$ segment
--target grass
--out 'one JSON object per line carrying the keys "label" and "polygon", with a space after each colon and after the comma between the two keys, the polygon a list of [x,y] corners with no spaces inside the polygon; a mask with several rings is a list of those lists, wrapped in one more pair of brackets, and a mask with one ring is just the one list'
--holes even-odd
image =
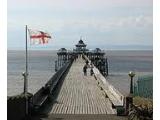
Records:
{"label": "grass", "polygon": [[148,98],[144,98],[137,96],[133,98],[133,104],[137,106],[141,106],[143,108],[147,108],[145,107],[150,108],[152,109],[153,107],[153,100]]}

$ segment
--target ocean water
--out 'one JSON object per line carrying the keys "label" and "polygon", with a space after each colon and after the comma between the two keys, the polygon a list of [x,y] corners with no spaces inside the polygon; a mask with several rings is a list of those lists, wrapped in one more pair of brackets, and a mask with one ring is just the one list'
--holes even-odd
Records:
{"label": "ocean water", "polygon": [[125,73],[132,70],[132,71],[139,72],[152,72],[153,70],[153,52],[151,51],[107,51],[106,54],[107,58],[108,56],[109,67],[109,71],[112,73],[118,72],[121,73]]}
{"label": "ocean water", "polygon": [[[109,66],[109,75],[111,79],[108,79],[111,83],[117,85],[119,89],[120,88],[124,88],[124,92],[126,88],[124,83],[128,76],[127,77],[128,72],[132,70],[136,72],[138,75],[145,74],[152,74],[153,70],[153,55],[152,51],[105,51],[108,58]],[[29,51],[29,56],[28,54],[29,62],[28,66],[29,68],[29,84],[28,82],[29,88],[29,92],[34,93],[48,81],[52,76],[55,73],[54,68],[55,65],[54,62],[57,58],[56,51],[50,51],[52,50],[48,51]],[[7,95],[9,96],[18,94],[23,92],[23,89],[24,81],[22,76],[22,72],[25,71],[25,51],[22,51],[8,50],[8,55],[7,53],[8,58],[7,63],[8,61],[7,70]],[[113,77],[119,75],[123,75],[122,79],[120,81],[120,77],[118,77],[119,79],[113,79]],[[128,84],[125,85],[128,87]]]}
{"label": "ocean water", "polygon": [[[56,52],[54,51],[29,51],[28,54],[28,60],[29,78],[29,84],[28,82],[29,88],[29,92],[34,93],[48,81],[55,72],[54,70],[54,66],[55,66],[54,62],[57,58]],[[7,60],[8,65],[7,66],[7,92],[8,96],[18,94],[23,92],[24,87],[24,82],[22,74],[23,71],[25,71],[25,51],[8,51],[7,58],[8,56],[8,62]]]}

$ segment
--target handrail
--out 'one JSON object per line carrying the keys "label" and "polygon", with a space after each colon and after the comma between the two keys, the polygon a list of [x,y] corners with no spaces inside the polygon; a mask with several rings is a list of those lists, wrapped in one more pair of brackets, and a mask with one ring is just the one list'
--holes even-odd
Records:
{"label": "handrail", "polygon": [[33,105],[35,105],[40,101],[38,100],[44,99],[44,102],[48,96],[48,95],[52,93],[54,89],[57,85],[60,79],[70,67],[72,63],[72,61],[71,61],[67,63],[63,66],[63,67],[56,72],[45,85],[46,86],[41,87],[33,96]]}
{"label": "handrail", "polygon": [[[112,98],[109,97],[113,97],[116,98],[117,102],[118,101],[117,105],[122,106],[124,106],[125,98],[125,96],[120,93],[114,86],[109,83],[106,79],[100,72],[95,66],[93,69],[95,76],[96,79],[100,81],[103,88],[108,96],[112,102],[113,104]],[[90,65],[91,62],[87,56],[83,55],[84,59],[88,61]]]}

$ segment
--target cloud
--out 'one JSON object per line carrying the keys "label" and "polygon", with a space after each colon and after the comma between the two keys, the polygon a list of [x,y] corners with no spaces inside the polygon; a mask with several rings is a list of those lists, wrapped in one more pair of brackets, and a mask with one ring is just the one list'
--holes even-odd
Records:
{"label": "cloud", "polygon": [[[35,19],[37,18],[28,17],[28,19],[26,20],[20,21],[22,22],[17,22],[17,20],[15,19],[9,19],[8,22],[8,26],[11,30],[11,28],[16,29],[14,28],[19,27],[26,24],[27,23],[32,27],[36,27],[40,26],[42,29],[43,27],[45,28],[47,27],[49,29],[59,31],[65,27],[70,28],[76,27],[77,28],[88,28],[93,29],[99,28],[103,30],[106,29],[116,28],[130,27],[148,27],[152,26],[153,23],[152,16],[148,16],[141,15],[137,16],[132,16],[120,17],[116,17],[100,19],[101,18],[94,19],[90,19],[87,17],[82,18],[78,18],[78,19],[73,17],[73,18],[63,20],[61,19],[47,19],[42,17],[42,18],[38,20],[38,21]],[[36,23],[32,21],[36,21]]]}
{"label": "cloud", "polygon": [[87,37],[86,38],[89,42],[95,44],[97,40],[101,41],[100,43],[104,44],[111,43],[113,41],[117,44],[133,43],[137,43],[144,44],[144,42],[149,45],[152,41],[152,28],[153,24],[152,15],[152,0],[78,0],[18,0],[8,0],[8,42],[13,44],[13,39],[15,40],[14,43],[19,42],[20,47],[22,43],[20,39],[23,39],[23,34],[26,23],[29,28],[44,30],[46,30],[52,34],[56,38],[54,42],[60,46],[61,44],[65,45],[76,42],[80,35]]}
{"label": "cloud", "polygon": [[[106,12],[111,9],[114,11],[113,8],[115,9],[120,8],[130,8],[134,9],[136,8],[140,8],[144,9],[144,8],[148,7],[152,8],[152,0],[8,0],[8,13],[15,14],[24,14],[31,13],[32,16],[32,12],[36,14],[40,14],[43,15],[47,13],[48,14],[47,12],[52,12],[52,16],[53,15],[56,13],[62,14],[65,13],[82,13],[83,11],[84,15],[86,13],[92,13],[98,11],[102,12]],[[111,10],[111,14],[113,13]]]}

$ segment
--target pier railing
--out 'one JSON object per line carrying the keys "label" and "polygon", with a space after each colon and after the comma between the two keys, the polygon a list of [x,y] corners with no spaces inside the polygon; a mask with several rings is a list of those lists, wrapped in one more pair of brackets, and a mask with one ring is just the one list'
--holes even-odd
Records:
{"label": "pier railing", "polygon": [[[98,82],[98,83],[101,88],[102,89],[103,89],[106,94],[107,98],[108,96],[109,98],[112,103],[114,107],[123,107],[125,102],[125,96],[120,93],[116,88],[115,90],[115,87],[109,83],[106,79],[95,66],[93,69],[93,70],[95,78]],[[83,58],[89,62],[90,65],[91,62],[87,56],[83,55]]]}
{"label": "pier railing", "polygon": [[62,77],[69,69],[72,64],[72,61],[70,61],[68,62],[56,72],[46,84],[42,87],[33,95],[33,99],[32,104],[35,106],[39,107],[43,105],[47,99],[49,95],[51,95],[54,90],[56,87],[59,81]]}
{"label": "pier railing", "polygon": [[134,96],[138,96],[148,98],[153,99],[153,76],[151,75],[144,75],[142,76],[138,76],[138,80],[136,82],[135,80],[134,86],[134,90],[133,88],[134,92]]}
{"label": "pier railing", "polygon": [[[73,61],[71,60],[67,62],[66,63],[66,64],[57,71],[44,86],[39,89],[35,94],[27,93],[27,95],[26,97],[23,93],[19,95],[12,96],[8,96],[7,99],[7,116],[9,120],[15,119],[16,120],[20,120],[24,118],[25,118],[26,114],[26,106],[28,109],[29,114],[31,113],[32,109],[37,110],[37,108],[41,107],[47,100],[48,98],[52,93],[57,86],[59,82],[62,77],[63,76],[64,76],[71,66]],[[26,105],[27,102],[27,107]]]}
{"label": "pier railing", "polygon": [[107,81],[105,77],[101,74],[97,68],[95,68],[93,69],[95,77],[95,78],[98,80],[99,84],[104,90],[107,95],[111,101],[112,103],[115,107],[124,106],[125,99],[124,95],[123,95],[112,85]]}

